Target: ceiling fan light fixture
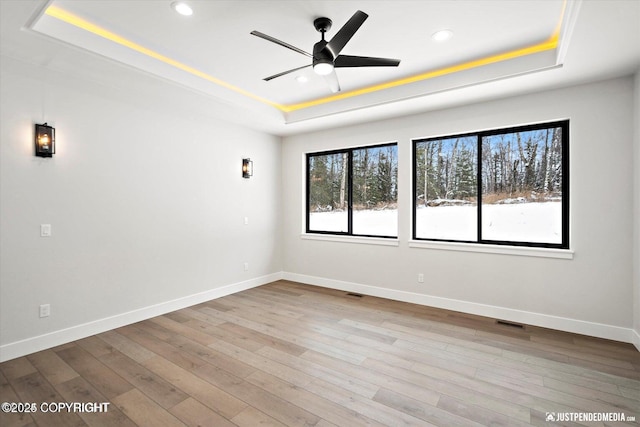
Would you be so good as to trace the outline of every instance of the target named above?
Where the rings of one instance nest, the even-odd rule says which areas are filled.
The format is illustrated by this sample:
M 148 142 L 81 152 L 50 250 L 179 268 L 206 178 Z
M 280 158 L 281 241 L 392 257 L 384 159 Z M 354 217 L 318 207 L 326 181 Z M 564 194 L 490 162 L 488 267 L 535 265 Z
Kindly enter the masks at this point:
M 434 41 L 441 42 L 446 41 L 453 37 L 453 31 L 449 29 L 444 29 L 436 32 L 431 35 L 431 37 Z
M 193 12 L 192 8 L 186 3 L 181 1 L 174 1 L 171 5 L 172 9 L 173 9 L 178 13 L 181 15 L 186 16 L 190 16 L 194 13 Z
M 317 63 L 313 65 L 314 72 L 319 75 L 323 76 L 328 75 L 332 73 L 334 69 L 334 65 L 332 63 L 328 62 L 317 62 Z

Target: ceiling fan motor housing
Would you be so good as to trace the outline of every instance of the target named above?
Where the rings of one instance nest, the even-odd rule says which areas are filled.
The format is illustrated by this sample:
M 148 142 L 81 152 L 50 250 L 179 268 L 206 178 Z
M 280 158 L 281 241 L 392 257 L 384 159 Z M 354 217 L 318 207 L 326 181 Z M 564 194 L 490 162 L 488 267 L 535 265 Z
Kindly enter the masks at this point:
M 312 65 L 315 72 L 320 75 L 324 75 L 332 73 L 335 59 L 330 50 L 325 48 L 328 42 L 325 39 L 325 34 L 331 27 L 332 23 L 331 19 L 324 17 L 314 19 L 314 26 L 316 30 L 322 34 L 322 40 L 314 44 Z
M 325 49 L 327 42 L 324 40 L 318 42 L 314 45 L 313 54 L 313 59 L 312 64 L 315 70 L 316 65 L 321 64 L 329 64 L 333 65 L 334 59 L 329 49 Z

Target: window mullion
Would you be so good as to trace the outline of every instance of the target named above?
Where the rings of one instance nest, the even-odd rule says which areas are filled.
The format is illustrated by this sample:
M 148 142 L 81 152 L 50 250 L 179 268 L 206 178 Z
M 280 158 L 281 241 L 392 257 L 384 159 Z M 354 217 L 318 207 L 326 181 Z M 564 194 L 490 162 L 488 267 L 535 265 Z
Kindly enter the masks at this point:
M 349 150 L 348 152 L 347 169 L 348 167 L 347 180 L 347 201 L 348 215 L 347 219 L 348 223 L 348 234 L 351 235 L 353 234 L 353 174 L 353 150 Z
M 477 241 L 480 242 L 482 241 L 482 191 L 483 187 L 482 178 L 482 137 L 479 135 L 476 136 L 477 140 Z
M 310 231 L 310 207 L 311 193 L 310 195 L 311 187 L 311 155 L 307 153 L 306 158 L 306 179 L 305 202 L 305 222 L 306 220 L 305 229 L 308 234 Z

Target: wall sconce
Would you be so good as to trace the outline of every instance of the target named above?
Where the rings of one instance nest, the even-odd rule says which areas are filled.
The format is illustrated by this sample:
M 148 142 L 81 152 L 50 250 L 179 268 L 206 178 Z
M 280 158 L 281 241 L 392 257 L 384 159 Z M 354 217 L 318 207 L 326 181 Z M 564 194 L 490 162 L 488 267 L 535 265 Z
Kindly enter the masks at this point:
M 244 158 L 242 161 L 242 177 L 248 179 L 253 175 L 253 161 L 250 160 L 250 158 Z
M 47 123 L 42 124 L 35 124 L 35 155 L 39 157 L 51 157 L 55 152 L 55 129 L 52 127 L 47 125 Z

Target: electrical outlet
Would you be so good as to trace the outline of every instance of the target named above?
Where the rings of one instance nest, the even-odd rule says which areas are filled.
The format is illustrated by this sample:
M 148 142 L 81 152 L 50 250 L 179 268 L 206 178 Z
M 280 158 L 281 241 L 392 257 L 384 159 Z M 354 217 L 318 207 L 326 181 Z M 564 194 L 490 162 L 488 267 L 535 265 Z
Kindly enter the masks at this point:
M 41 224 L 40 227 L 40 236 L 43 237 L 51 237 L 51 232 L 52 234 L 51 228 L 51 224 Z
M 244 225 L 248 225 L 249 223 L 249 219 L 248 217 L 244 217 Z
M 50 316 L 50 312 L 51 308 L 50 309 L 50 304 L 43 304 L 39 306 L 39 317 L 42 318 Z
M 248 271 L 249 269 L 249 264 L 250 263 L 246 262 L 244 264 L 244 271 Z
M 424 275 L 423 273 L 419 273 L 418 276 L 418 283 L 424 283 Z

